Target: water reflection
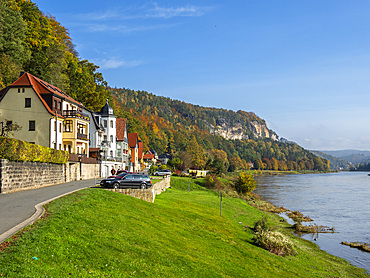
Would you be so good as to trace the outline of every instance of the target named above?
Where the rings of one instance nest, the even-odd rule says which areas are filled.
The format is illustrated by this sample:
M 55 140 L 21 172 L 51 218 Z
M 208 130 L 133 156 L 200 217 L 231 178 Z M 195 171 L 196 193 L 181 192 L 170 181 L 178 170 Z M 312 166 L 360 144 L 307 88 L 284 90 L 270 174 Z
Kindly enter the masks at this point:
M 274 176 L 263 176 L 258 178 L 258 185 L 255 191 L 264 199 L 278 206 L 283 206 L 291 210 L 299 210 L 303 215 L 311 217 L 317 225 L 335 227 L 335 234 L 320 234 L 316 239 L 310 235 L 304 235 L 303 238 L 313 241 L 319 245 L 321 249 L 350 261 L 355 265 L 366 269 L 370 274 L 370 253 L 366 253 L 360 250 L 341 245 L 341 241 L 353 242 L 357 241 L 370 243 L 370 204 L 369 200 L 370 192 L 370 177 L 364 172 L 340 172 L 342 173 L 324 174 L 290 175 Z

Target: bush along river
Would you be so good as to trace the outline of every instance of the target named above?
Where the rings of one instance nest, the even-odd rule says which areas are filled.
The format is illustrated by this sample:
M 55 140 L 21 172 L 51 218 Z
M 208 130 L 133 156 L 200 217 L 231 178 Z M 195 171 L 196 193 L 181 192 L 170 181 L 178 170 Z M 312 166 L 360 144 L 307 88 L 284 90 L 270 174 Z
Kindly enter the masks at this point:
M 258 177 L 258 185 L 255 191 L 263 199 L 274 205 L 283 206 L 292 211 L 298 211 L 314 220 L 313 222 L 304 222 L 305 225 L 314 224 L 331 227 L 334 227 L 336 233 L 303 234 L 301 237 L 315 242 L 323 250 L 334 255 L 345 259 L 351 262 L 352 264 L 365 269 L 370 275 L 370 253 L 341 244 L 341 242 L 358 242 L 370 244 L 370 177 L 367 172 L 338 172 L 340 173 L 291 175 L 261 176 Z

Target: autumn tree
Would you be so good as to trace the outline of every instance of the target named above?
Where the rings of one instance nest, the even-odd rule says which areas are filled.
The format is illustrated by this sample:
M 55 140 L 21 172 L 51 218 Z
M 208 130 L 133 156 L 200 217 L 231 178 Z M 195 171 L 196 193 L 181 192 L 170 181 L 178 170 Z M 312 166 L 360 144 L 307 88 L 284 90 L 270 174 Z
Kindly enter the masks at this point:
M 198 169 L 202 169 L 205 165 L 204 151 L 198 143 L 194 135 L 193 135 L 187 147 L 187 153 L 191 156 L 192 160 L 192 166 Z
M 236 182 L 235 181 L 234 187 L 237 192 L 244 195 L 246 194 L 250 194 L 256 188 L 257 184 L 258 183 L 254 180 L 253 175 L 249 174 L 245 172 L 240 172 Z

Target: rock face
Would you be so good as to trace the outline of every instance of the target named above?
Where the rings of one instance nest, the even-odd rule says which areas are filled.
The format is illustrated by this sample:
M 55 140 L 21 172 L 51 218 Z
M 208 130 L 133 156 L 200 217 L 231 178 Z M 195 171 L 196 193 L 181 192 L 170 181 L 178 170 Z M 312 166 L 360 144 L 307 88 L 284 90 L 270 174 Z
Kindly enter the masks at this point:
M 216 125 L 214 126 L 208 123 L 206 123 L 209 129 L 212 134 L 221 136 L 227 139 L 235 140 L 250 139 L 252 134 L 257 138 L 269 138 L 274 140 L 278 140 L 278 136 L 272 131 L 267 128 L 267 126 L 256 121 L 249 122 L 247 127 L 243 127 L 242 123 L 238 122 L 232 122 L 229 120 L 224 118 L 220 118 L 216 120 Z

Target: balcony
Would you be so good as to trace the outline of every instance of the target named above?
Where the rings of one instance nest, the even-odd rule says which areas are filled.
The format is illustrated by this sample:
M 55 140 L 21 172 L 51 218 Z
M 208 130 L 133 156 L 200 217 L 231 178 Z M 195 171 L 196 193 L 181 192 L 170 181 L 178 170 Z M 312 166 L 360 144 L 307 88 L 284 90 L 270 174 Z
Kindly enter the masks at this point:
M 82 140 L 87 140 L 85 141 L 89 140 L 88 137 L 88 135 L 79 133 L 77 133 L 77 139 Z
M 88 121 L 90 120 L 89 116 L 86 114 L 76 110 L 64 110 L 63 112 L 63 116 L 67 118 L 77 118 L 82 119 Z

